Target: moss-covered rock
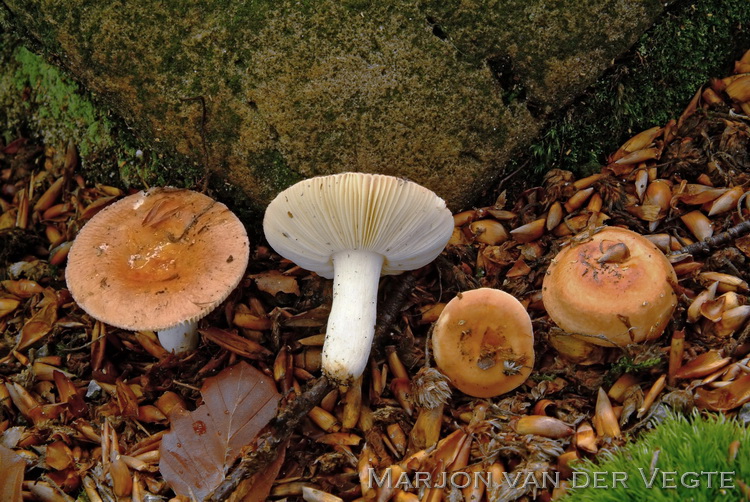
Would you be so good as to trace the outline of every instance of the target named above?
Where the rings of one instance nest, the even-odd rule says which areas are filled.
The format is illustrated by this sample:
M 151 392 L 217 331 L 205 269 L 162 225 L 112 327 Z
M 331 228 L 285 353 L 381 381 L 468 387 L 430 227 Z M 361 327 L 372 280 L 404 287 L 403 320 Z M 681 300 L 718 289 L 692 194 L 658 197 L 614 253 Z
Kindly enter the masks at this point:
M 663 8 L 659 0 L 606 0 L 434 2 L 306 1 L 130 1 L 62 3 L 50 0 L 6 0 L 0 20 L 66 68 L 137 131 L 149 150 L 172 157 L 182 156 L 196 166 L 207 164 L 262 205 L 284 187 L 303 177 L 348 170 L 364 170 L 406 176 L 437 190 L 455 210 L 470 204 L 477 190 L 489 184 L 515 149 L 528 144 L 545 123 L 544 115 L 561 107 L 595 79 L 610 61 L 633 43 Z
M 58 69 L 50 65 L 41 57 L 18 45 L 6 34 L 0 38 L 0 110 L 0 117 L 5 144 L 28 130 L 38 131 L 46 144 L 55 145 L 72 140 L 78 147 L 82 155 L 87 157 L 96 152 L 106 151 L 113 146 L 112 123 L 88 98 L 80 93 L 76 83 L 62 75 Z
M 746 0 L 684 0 L 671 5 L 654 26 L 641 36 L 632 49 L 583 93 L 563 112 L 554 117 L 521 161 L 539 175 L 552 168 L 572 170 L 580 176 L 598 172 L 607 154 L 612 152 L 634 134 L 677 118 L 699 88 L 707 83 L 711 77 L 721 78 L 732 73 L 734 64 L 750 47 L 750 3 Z
M 123 125 L 122 121 L 110 114 L 106 107 L 100 106 L 94 97 L 58 68 L 20 44 L 16 37 L 4 32 L 0 37 L 0 134 L 5 145 L 20 136 L 31 137 L 48 145 L 64 150 L 69 141 L 77 147 L 84 175 L 89 181 L 141 188 L 145 185 L 193 184 L 205 174 L 202 167 L 185 168 L 186 158 L 173 156 L 163 160 L 140 149 L 142 145 Z M 161 166 L 176 165 L 174 170 L 164 171 Z

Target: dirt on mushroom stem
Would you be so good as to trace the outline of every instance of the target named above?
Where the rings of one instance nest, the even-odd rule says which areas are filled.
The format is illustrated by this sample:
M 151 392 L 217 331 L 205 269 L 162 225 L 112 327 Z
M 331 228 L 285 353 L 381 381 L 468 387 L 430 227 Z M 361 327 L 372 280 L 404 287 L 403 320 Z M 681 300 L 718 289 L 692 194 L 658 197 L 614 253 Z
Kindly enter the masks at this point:
M 744 264 L 750 256 L 748 237 L 735 233 L 716 248 L 691 247 L 697 238 L 681 216 L 697 210 L 707 217 L 716 236 L 737 227 L 750 216 L 746 195 L 725 211 L 708 216 L 723 191 L 748 185 L 750 133 L 745 117 L 747 104 L 736 102 L 715 83 L 709 84 L 721 102 L 696 100 L 687 115 L 661 129 L 643 148 L 656 157 L 634 164 L 610 162 L 596 180 L 577 180 L 569 172 L 550 172 L 543 187 L 525 189 L 517 198 L 456 216 L 456 239 L 434 263 L 407 277 L 412 283 L 399 306 L 388 305 L 387 322 L 378 321 L 378 344 L 396 346 L 395 352 L 376 351 L 357 387 L 331 391 L 291 434 L 285 461 L 270 498 L 299 499 L 305 486 L 349 500 L 378 494 L 357 478 L 360 472 L 476 472 L 523 474 L 563 470 L 570 457 L 591 456 L 635 436 L 650 422 L 662 418 L 666 407 L 684 410 L 694 405 L 734 416 L 750 399 L 744 368 L 748 366 L 748 271 Z M 95 322 L 75 305 L 63 283 L 66 248 L 87 219 L 125 194 L 120 188 L 91 184 L 77 174 L 68 147 L 17 142 L 0 149 L 0 233 L 6 258 L 0 296 L 0 430 L 13 451 L 38 466 L 25 471 L 23 490 L 30 493 L 32 480 L 49 491 L 58 486 L 73 497 L 84 491 L 106 494 L 117 488 L 136 494 L 172 495 L 156 467 L 155 451 L 169 424 L 168 413 L 154 412 L 180 401 L 190 410 L 198 406 L 203 381 L 243 359 L 272 376 L 290 402 L 319 374 L 320 338 L 331 302 L 330 283 L 280 258 L 262 244 L 255 243 L 247 276 L 222 307 L 202 321 L 206 334 L 198 350 L 180 357 L 164 353 L 152 333 L 124 331 Z M 541 296 L 542 282 L 554 256 L 564 247 L 590 240 L 605 226 L 623 226 L 647 235 L 669 257 L 675 270 L 678 305 L 663 336 L 650 342 L 613 348 L 551 342 L 566 335 L 548 319 Z M 457 391 L 429 408 L 413 396 L 436 379 L 415 378 L 422 367 L 434 364 L 426 342 L 439 311 L 460 292 L 482 286 L 513 292 L 531 316 L 535 333 L 533 374 L 515 390 L 498 398 L 476 399 Z M 637 184 L 669 180 L 671 204 L 657 220 L 645 219 Z M 129 462 L 113 468 L 114 476 L 98 476 L 110 461 L 101 452 L 114 444 Z M 473 232 L 471 222 L 492 221 L 473 228 L 497 228 L 491 243 L 484 242 L 488 232 Z M 535 496 L 530 489 L 505 486 L 503 494 Z M 704 188 L 719 189 L 714 199 L 695 201 Z M 380 282 L 397 290 L 404 277 L 385 277 Z M 428 452 L 419 440 L 435 433 L 435 449 Z M 548 228 L 546 222 L 556 202 L 561 218 Z M 271 272 L 298 286 L 275 287 Z M 504 360 L 502 371 L 515 372 L 518 361 Z M 418 497 L 418 489 L 393 495 L 408 500 Z M 426 494 L 437 499 L 450 491 L 443 487 Z M 688 321 L 688 309 L 705 290 L 701 301 Z M 593 186 L 593 192 L 581 195 L 565 209 L 572 196 Z M 618 272 L 618 261 L 606 259 L 603 265 Z M 598 255 L 588 260 L 591 267 L 601 266 Z M 550 497 L 549 490 L 537 490 L 536 498 Z M 541 219 L 544 224 L 512 232 Z M 62 176 L 61 191 L 52 188 Z

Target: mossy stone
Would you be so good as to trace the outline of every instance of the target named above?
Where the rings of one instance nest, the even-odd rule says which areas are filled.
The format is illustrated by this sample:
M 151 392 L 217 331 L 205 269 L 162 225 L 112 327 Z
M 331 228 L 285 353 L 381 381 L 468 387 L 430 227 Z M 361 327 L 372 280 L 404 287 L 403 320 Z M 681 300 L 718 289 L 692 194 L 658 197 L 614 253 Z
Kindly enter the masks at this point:
M 529 144 L 545 124 L 545 115 L 560 108 L 590 83 L 647 28 L 663 7 L 658 0 L 569 0 L 406 2 L 253 0 L 248 2 L 152 0 L 60 3 L 49 0 L 7 0 L 0 21 L 63 66 L 132 127 L 150 150 L 185 158 L 189 164 L 206 164 L 263 206 L 285 186 L 304 177 L 349 170 L 379 172 L 408 177 L 435 190 L 456 210 L 471 204 L 477 192 L 492 183 L 515 150 Z

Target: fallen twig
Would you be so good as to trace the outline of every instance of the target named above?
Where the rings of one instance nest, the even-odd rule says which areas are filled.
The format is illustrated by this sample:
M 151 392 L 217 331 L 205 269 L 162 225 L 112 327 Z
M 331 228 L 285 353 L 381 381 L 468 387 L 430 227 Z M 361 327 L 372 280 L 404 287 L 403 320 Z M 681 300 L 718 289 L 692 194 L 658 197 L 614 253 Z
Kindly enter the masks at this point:
M 375 328 L 374 343 L 375 348 L 381 347 L 384 343 L 384 338 L 390 328 L 399 316 L 404 305 L 416 286 L 417 280 L 413 273 L 408 273 L 403 275 L 401 280 L 389 294 L 379 309 Z
M 693 243 L 678 250 L 669 253 L 670 256 L 685 254 L 708 253 L 715 249 L 731 242 L 735 239 L 744 235 L 750 232 L 750 219 L 732 227 L 726 231 L 712 237 L 704 239 L 703 241 Z

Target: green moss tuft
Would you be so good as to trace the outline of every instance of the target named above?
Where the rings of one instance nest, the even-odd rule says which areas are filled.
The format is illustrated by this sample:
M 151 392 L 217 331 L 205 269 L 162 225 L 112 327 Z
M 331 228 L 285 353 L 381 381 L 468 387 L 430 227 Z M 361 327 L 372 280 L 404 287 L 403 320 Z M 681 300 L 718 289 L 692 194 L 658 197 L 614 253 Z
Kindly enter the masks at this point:
M 91 95 L 56 67 L 17 43 L 11 34 L 0 35 L 0 120 L 5 143 L 14 139 L 19 135 L 37 137 L 47 145 L 60 146 L 72 141 L 78 148 L 84 176 L 88 181 L 128 187 L 167 185 L 193 187 L 197 186 L 204 175 L 204 168 L 173 152 L 167 154 L 145 146 L 127 130 L 119 120 L 111 118 L 100 104 L 95 102 Z M 136 154 L 141 147 L 148 152 Z
M 604 386 L 609 386 L 618 378 L 623 374 L 628 373 L 636 373 L 651 370 L 658 366 L 664 362 L 664 357 L 660 355 L 651 355 L 648 353 L 644 353 L 635 357 L 625 356 L 620 357 L 611 367 L 610 371 L 607 372 L 604 382 Z
M 13 52 L 13 72 L 9 77 L 13 85 L 5 87 L 6 92 L 15 90 L 15 96 L 26 96 L 20 108 L 25 111 L 34 123 L 33 129 L 44 133 L 46 143 L 51 144 L 63 143 L 71 139 L 77 144 L 82 156 L 87 156 L 94 151 L 108 148 L 114 145 L 112 137 L 112 124 L 108 118 L 98 111 L 92 102 L 80 92 L 76 84 L 62 75 L 58 70 L 44 61 L 44 59 L 23 47 L 17 47 Z M 17 117 L 6 117 L 11 120 L 18 120 Z
M 648 501 L 652 502 L 686 500 L 695 502 L 746 501 L 737 481 L 747 482 L 750 477 L 750 430 L 736 421 L 727 419 L 722 415 L 701 418 L 697 413 L 690 417 L 673 414 L 635 442 L 608 453 L 599 453 L 600 463 L 585 461 L 575 466 L 577 471 L 575 487 L 560 501 L 565 502 L 594 502 Z M 613 483 L 612 473 L 627 473 L 626 488 L 620 483 Z M 735 459 L 729 459 L 729 446 L 734 441 L 740 441 L 740 446 Z M 710 488 L 707 473 L 735 473 L 724 477 L 725 487 L 722 489 L 719 474 L 712 475 Z M 608 480 L 597 488 L 593 487 L 594 473 L 604 473 L 599 479 Z M 653 484 L 649 487 L 653 472 L 656 473 Z M 587 478 L 590 486 L 584 488 Z M 665 488 L 666 484 L 675 488 Z

